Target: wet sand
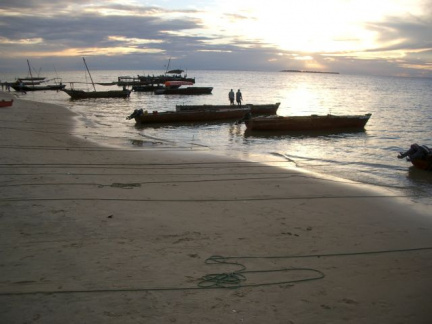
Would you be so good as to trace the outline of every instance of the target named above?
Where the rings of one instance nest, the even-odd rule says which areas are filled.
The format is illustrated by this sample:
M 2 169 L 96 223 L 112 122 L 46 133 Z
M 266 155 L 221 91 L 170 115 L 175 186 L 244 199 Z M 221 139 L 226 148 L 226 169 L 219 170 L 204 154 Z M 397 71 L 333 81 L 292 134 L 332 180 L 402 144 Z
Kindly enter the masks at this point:
M 189 150 L 152 149 L 152 142 L 146 148 L 122 150 L 100 146 L 74 134 L 74 114 L 62 107 L 16 99 L 12 108 L 0 108 L 1 157 L 0 236 L 0 323 L 359 323 L 431 323 L 432 316 L 432 220 L 430 211 L 420 212 L 394 193 L 340 180 L 330 179 L 293 169 L 281 168 Z M 227 257 L 208 265 L 205 260 L 214 255 Z M 11 95 L 0 92 L 0 100 Z M 209 274 L 218 274 L 210 278 L 202 279 Z

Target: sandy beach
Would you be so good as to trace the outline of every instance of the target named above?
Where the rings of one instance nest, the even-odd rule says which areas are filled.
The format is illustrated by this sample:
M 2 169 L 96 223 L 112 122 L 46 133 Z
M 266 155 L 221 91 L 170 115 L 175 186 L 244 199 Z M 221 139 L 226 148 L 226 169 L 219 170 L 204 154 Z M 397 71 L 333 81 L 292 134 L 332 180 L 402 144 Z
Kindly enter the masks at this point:
M 74 134 L 74 114 L 64 107 L 21 100 L 7 93 L 0 93 L 0 99 L 15 98 L 13 107 L 0 108 L 1 173 L 0 220 L 0 323 L 369 323 L 432 323 L 432 215 L 430 210 L 422 210 L 395 192 L 308 173 L 295 169 L 282 168 L 190 150 L 153 149 L 153 142 L 144 143 L 144 148 L 123 150 L 102 146 Z M 221 256 L 207 261 L 211 256 Z

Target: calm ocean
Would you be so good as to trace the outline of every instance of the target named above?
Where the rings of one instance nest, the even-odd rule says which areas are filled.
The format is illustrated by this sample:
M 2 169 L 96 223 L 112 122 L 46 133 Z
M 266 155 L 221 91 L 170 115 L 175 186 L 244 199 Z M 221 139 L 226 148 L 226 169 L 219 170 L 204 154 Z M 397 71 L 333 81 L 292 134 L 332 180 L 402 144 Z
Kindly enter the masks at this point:
M 432 79 L 301 73 L 233 71 L 188 71 L 188 76 L 196 78 L 196 86 L 212 86 L 214 92 L 210 95 L 191 96 L 161 95 L 133 92 L 129 99 L 106 99 L 73 101 L 63 92 L 37 92 L 19 96 L 24 99 L 53 103 L 65 106 L 79 115 L 79 125 L 75 133 L 101 143 L 129 148 L 146 149 L 151 148 L 201 150 L 243 159 L 263 162 L 278 161 L 310 171 L 390 189 L 423 205 L 432 205 L 432 173 L 414 169 L 409 162 L 397 159 L 397 152 L 407 150 L 412 143 L 426 144 L 432 147 Z M 125 119 L 135 109 L 142 108 L 149 111 L 175 110 L 176 104 L 228 104 L 228 91 L 241 89 L 245 103 L 263 104 L 281 102 L 278 115 L 343 114 L 372 114 L 364 132 L 353 133 L 256 136 L 245 134 L 245 125 L 238 126 L 232 123 L 192 126 L 136 127 L 134 120 Z M 93 82 L 107 82 L 116 81 L 118 76 L 143 74 L 158 75 L 164 71 L 92 71 Z M 90 82 L 84 71 L 45 73 L 47 78 L 60 77 L 69 88 L 68 82 Z M 26 73 L 19 75 L 1 75 L 2 80 L 12 81 L 18 76 L 23 77 Z M 91 85 L 75 84 L 75 88 L 91 89 Z M 119 88 L 96 86 L 101 89 Z

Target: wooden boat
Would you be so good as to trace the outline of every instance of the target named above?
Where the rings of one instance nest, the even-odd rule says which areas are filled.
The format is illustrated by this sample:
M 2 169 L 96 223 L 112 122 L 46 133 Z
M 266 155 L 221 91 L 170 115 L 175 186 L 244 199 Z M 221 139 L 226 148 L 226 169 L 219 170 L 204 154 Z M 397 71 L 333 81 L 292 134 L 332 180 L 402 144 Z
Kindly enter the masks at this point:
M 169 94 L 188 95 L 192 95 L 211 94 L 211 93 L 213 89 L 212 87 L 191 87 L 181 88 L 181 86 L 186 85 L 193 85 L 193 83 L 192 82 L 184 81 L 166 81 L 165 83 L 165 87 L 158 89 L 155 90 L 154 93 L 159 95 L 162 94 Z
M 162 89 L 158 89 L 154 91 L 154 94 L 161 95 L 163 94 L 168 95 L 173 95 L 171 94 L 178 95 L 196 95 L 211 94 L 213 87 L 196 87 L 176 88 L 170 88 L 166 87 Z
M 163 84 L 168 81 L 176 81 L 189 82 L 193 84 L 195 83 L 195 78 L 191 78 L 187 77 L 187 74 L 183 74 L 184 70 L 179 69 L 169 70 L 171 59 L 171 57 L 168 62 L 166 70 L 164 74 L 155 76 L 155 75 L 150 76 L 150 75 L 145 76 L 143 75 L 138 75 L 139 83 L 141 85 L 154 85 Z
M 412 144 L 409 150 L 404 153 L 400 153 L 398 156 L 399 159 L 406 157 L 408 162 L 411 162 L 413 166 L 419 169 L 432 171 L 432 150 L 428 147 L 424 145 Z
M 413 165 L 414 166 L 419 169 L 424 170 L 432 171 L 432 155 L 430 155 L 426 157 L 421 159 L 415 159 L 410 161 Z
M 157 85 L 150 84 L 146 85 L 135 85 L 132 87 L 132 91 L 139 92 L 153 92 L 156 90 L 160 89 L 164 89 L 165 88 L 161 85 Z
M 1 100 L 0 103 L 0 108 L 7 107 L 9 107 L 13 105 L 13 99 L 12 99 L 8 101 L 6 100 Z
M 11 86 L 15 91 L 19 92 L 40 91 L 44 91 L 61 90 L 65 88 L 66 87 L 62 83 L 49 85 L 50 84 L 45 85 L 37 84 L 20 84 L 14 83 L 16 84 L 11 84 Z
M 23 78 L 18 78 L 16 83 L 18 84 L 31 85 L 35 85 L 39 84 L 45 80 L 47 78 L 38 76 L 36 77 L 32 75 L 32 70 L 28 59 L 27 58 L 27 63 L 29 71 L 29 73 L 27 77 Z
M 87 65 L 84 56 L 83 61 L 91 80 L 94 90 L 95 91 L 91 91 L 77 90 L 72 88 L 72 82 L 71 85 L 71 89 L 61 89 L 70 96 L 72 100 L 86 99 L 107 98 L 126 98 L 130 96 L 131 90 L 127 90 L 124 86 L 122 90 L 119 90 L 97 91 L 90 72 Z
M 97 91 L 88 91 L 72 89 L 61 89 L 70 96 L 72 100 L 86 99 L 107 98 L 126 98 L 130 96 L 131 91 L 126 89 L 127 90 L 119 90 Z
M 239 108 L 235 109 L 224 109 L 216 110 L 194 111 L 169 111 L 163 112 L 153 111 L 151 114 L 141 109 L 134 111 L 131 115 L 127 117 L 128 120 L 133 119 L 139 124 L 159 124 L 163 123 L 167 124 L 184 123 L 209 122 L 231 120 L 238 120 L 251 110 L 248 108 Z
M 275 115 L 281 103 L 277 103 L 275 104 L 245 104 L 241 106 L 233 105 L 176 105 L 176 111 L 181 111 L 202 110 L 215 110 L 226 109 L 247 108 L 251 109 L 251 115 Z
M 317 115 L 305 116 L 289 116 L 285 117 L 281 116 L 254 117 L 244 120 L 248 131 L 322 131 L 346 129 L 363 129 L 371 116 L 371 114 L 359 115 L 346 115 L 338 116 L 329 114 L 322 116 Z
M 45 77 L 33 77 L 29 60 L 27 61 L 29 72 L 30 77 L 24 78 L 20 78 L 14 83 L 10 85 L 14 90 L 19 92 L 38 91 L 43 91 L 60 90 L 66 87 L 62 84 L 60 78 L 55 78 L 51 80 L 45 80 Z M 55 84 L 45 84 L 48 82 L 54 80 Z

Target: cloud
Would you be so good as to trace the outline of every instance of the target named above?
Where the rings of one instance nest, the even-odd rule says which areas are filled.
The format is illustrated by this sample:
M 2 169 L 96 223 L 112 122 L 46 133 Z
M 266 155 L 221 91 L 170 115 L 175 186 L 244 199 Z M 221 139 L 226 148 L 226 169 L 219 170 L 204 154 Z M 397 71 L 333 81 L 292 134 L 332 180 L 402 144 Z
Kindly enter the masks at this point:
M 337 71 L 350 73 L 403 74 L 430 76 L 432 20 L 431 0 L 416 3 L 415 10 L 397 15 L 398 10 L 392 10 L 390 15 L 378 19 L 378 14 L 369 13 L 363 1 L 344 2 L 333 0 L 325 4 L 308 0 L 300 7 L 300 13 L 309 13 L 307 17 L 300 18 L 295 6 L 287 13 L 272 0 L 265 3 L 251 1 L 236 3 L 237 8 L 227 11 L 225 1 L 187 2 L 187 7 L 177 9 L 184 3 L 160 2 L 158 6 L 144 5 L 137 1 L 105 1 L 83 0 L 74 1 L 20 0 L 3 0 L 0 5 L 0 27 L 2 31 L 0 39 L 0 71 L 22 68 L 22 62 L 30 58 L 35 66 L 55 62 L 59 69 L 73 68 L 75 63 L 81 64 L 80 56 L 92 55 L 100 68 L 138 69 L 160 69 L 169 57 L 175 58 L 179 65 L 191 69 L 229 69 L 260 70 L 304 69 L 315 67 L 328 71 Z M 379 13 L 385 13 L 386 6 L 393 3 L 403 7 L 404 3 L 396 0 L 383 0 Z M 347 19 L 333 22 L 332 17 L 322 16 L 334 12 Z M 362 22 L 354 21 L 355 13 L 349 5 L 354 5 Z M 283 23 L 295 21 L 300 25 L 289 28 Z M 318 17 L 322 23 L 313 23 Z M 376 15 L 368 21 L 369 14 Z M 318 10 L 312 4 L 320 4 Z M 254 7 L 260 8 L 260 12 L 254 11 Z M 269 16 L 259 16 L 265 12 Z M 304 35 L 298 27 L 302 26 Z

